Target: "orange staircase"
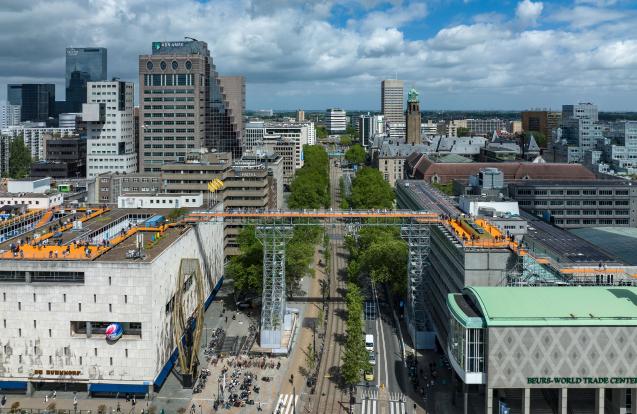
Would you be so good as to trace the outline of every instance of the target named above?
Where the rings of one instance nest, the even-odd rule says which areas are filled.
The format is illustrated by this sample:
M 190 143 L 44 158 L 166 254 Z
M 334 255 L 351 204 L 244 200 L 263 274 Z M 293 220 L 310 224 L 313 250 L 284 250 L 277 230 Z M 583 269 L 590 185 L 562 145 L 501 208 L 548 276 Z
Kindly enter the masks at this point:
M 35 228 L 38 228 L 44 225 L 49 222 L 53 215 L 54 211 L 52 210 L 47 210 L 35 226 Z

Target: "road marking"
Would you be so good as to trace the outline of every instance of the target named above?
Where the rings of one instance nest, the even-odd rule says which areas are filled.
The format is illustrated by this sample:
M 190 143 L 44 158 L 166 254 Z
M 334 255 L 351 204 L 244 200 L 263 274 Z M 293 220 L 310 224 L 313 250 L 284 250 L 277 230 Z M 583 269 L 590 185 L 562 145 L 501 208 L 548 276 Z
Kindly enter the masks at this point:
M 382 327 L 382 318 L 377 318 L 376 321 L 378 325 L 379 321 L 380 320 L 381 320 L 380 325 L 380 335 L 382 339 L 383 349 L 383 356 L 385 380 L 385 384 L 388 384 L 388 374 L 387 363 L 386 346 L 384 334 L 384 331 Z M 378 300 L 375 286 L 373 286 L 374 299 L 375 299 L 376 304 L 376 308 L 379 309 Z M 380 381 L 380 378 L 377 380 Z
M 278 414 L 289 414 L 294 412 L 294 408 L 298 401 L 299 396 L 291 394 L 281 394 L 278 399 L 277 404 L 274 408 L 274 412 Z

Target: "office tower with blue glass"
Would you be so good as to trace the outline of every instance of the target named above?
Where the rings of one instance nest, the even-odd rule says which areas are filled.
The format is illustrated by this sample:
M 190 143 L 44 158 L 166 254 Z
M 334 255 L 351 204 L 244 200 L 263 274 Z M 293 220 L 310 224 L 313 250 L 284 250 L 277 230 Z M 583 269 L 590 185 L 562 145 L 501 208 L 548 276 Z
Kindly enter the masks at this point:
M 82 111 L 82 104 L 87 102 L 87 90 L 86 86 L 89 81 L 107 81 L 107 48 L 91 47 L 93 48 L 66 48 L 66 75 L 65 73 L 67 111 L 78 113 Z

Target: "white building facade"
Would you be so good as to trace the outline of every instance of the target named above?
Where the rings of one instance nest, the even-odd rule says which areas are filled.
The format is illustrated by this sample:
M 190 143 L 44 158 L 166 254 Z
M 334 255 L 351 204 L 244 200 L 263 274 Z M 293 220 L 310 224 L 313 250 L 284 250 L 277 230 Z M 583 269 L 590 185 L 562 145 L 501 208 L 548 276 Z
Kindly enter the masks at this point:
M 29 148 L 33 160 L 46 160 L 46 140 L 52 138 L 72 136 L 76 134 L 75 128 L 61 128 L 31 127 L 19 125 L 17 126 L 11 126 L 3 130 L 1 134 L 16 137 L 22 135 L 24 144 Z
M 0 104 L 0 129 L 4 129 L 10 126 L 19 125 L 21 117 L 21 109 L 20 105 L 12 105 L 6 102 Z
M 336 134 L 345 133 L 347 125 L 347 120 L 346 111 L 336 108 L 329 108 L 326 112 L 326 126 L 329 132 Z
M 87 134 L 87 177 L 92 178 L 101 173 L 110 172 L 131 173 L 137 171 L 137 150 L 135 146 L 135 137 L 133 111 L 134 105 L 134 84 L 129 82 L 113 81 L 87 82 L 87 103 L 83 105 L 82 118 L 86 122 Z
M 176 360 L 172 321 L 182 257 L 196 263 L 203 274 L 203 291 L 207 306 L 222 280 L 223 264 L 223 226 L 216 223 L 202 223 L 198 230 L 200 242 L 193 227 L 165 236 L 164 244 L 153 247 L 145 258 L 133 260 L 110 252 L 93 260 L 0 260 L 0 293 L 5 299 L 0 306 L 0 353 L 3 363 L 0 373 L 0 390 L 10 385 L 16 390 L 30 391 L 40 383 L 71 384 L 77 389 L 97 393 L 132 393 L 143 395 L 162 385 Z M 195 282 L 190 280 L 183 295 L 183 314 L 190 316 L 196 305 Z M 107 341 L 105 328 L 114 321 L 123 326 L 123 335 L 115 341 Z M 144 234 L 145 241 L 149 241 L 151 234 Z
M 246 124 L 245 129 L 246 144 L 244 151 L 256 151 L 260 150 L 271 151 L 274 143 L 280 141 L 289 142 L 293 142 L 296 149 L 295 169 L 303 167 L 303 145 L 316 145 L 316 135 L 314 122 L 309 121 L 303 122 L 286 123 L 274 122 L 250 122 Z

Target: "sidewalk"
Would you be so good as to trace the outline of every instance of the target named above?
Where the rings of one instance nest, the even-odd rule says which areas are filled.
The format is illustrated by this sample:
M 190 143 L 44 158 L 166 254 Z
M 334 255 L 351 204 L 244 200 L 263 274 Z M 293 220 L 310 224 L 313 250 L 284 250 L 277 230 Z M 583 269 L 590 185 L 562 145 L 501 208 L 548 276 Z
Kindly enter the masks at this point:
M 306 386 L 306 382 L 309 374 L 306 360 L 308 348 L 313 342 L 313 328 L 315 323 L 317 328 L 316 341 L 316 347 L 320 349 L 320 345 L 321 341 L 318 334 L 321 328 L 318 320 L 319 312 L 322 307 L 322 302 L 308 302 L 305 306 L 304 312 L 298 325 L 300 328 L 295 337 L 291 354 L 288 362 L 286 375 L 282 376 L 281 394 L 291 394 L 294 392 L 300 397 L 297 406 L 299 410 L 301 406 L 301 402 L 305 400 L 309 391 Z M 309 286 L 306 296 L 310 298 L 317 298 L 321 297 L 320 281 L 325 279 L 325 272 L 324 267 L 318 265 L 319 259 L 323 260 L 323 256 L 321 248 L 316 248 L 314 258 L 314 264 L 315 276 L 309 280 Z M 292 373 L 294 376 L 294 380 L 290 381 Z

